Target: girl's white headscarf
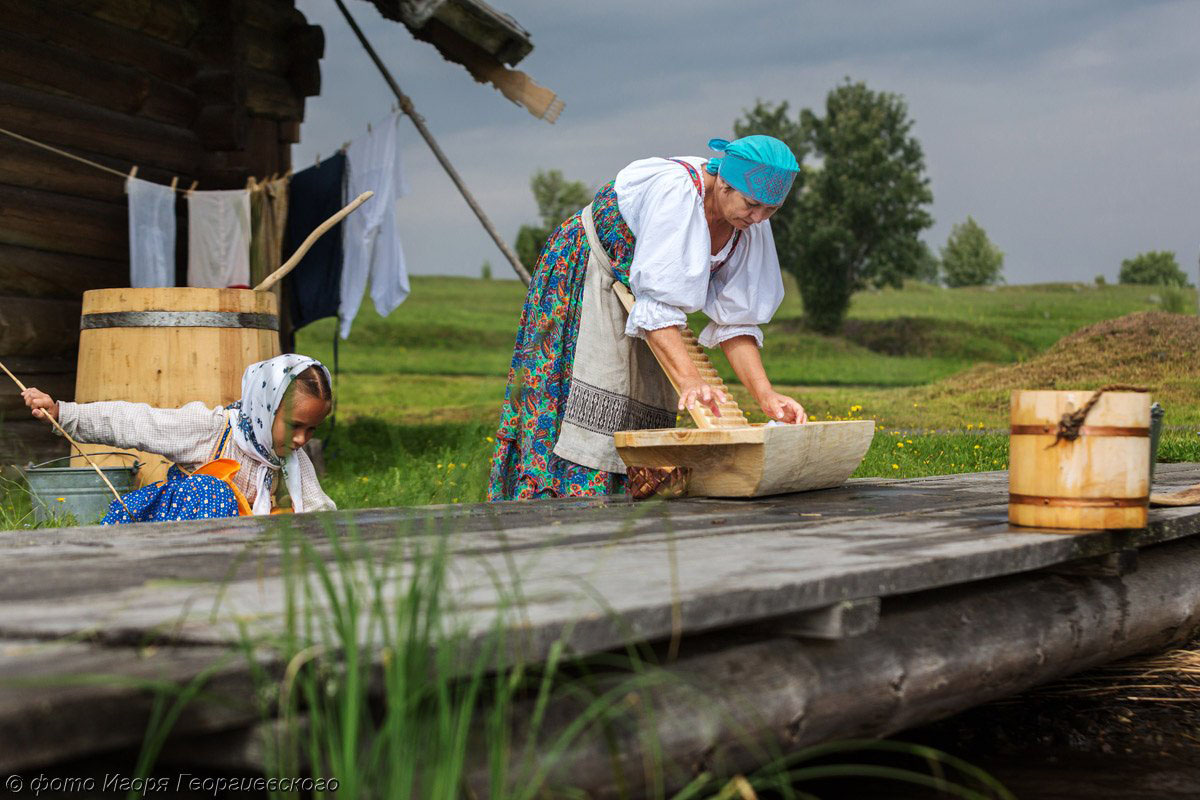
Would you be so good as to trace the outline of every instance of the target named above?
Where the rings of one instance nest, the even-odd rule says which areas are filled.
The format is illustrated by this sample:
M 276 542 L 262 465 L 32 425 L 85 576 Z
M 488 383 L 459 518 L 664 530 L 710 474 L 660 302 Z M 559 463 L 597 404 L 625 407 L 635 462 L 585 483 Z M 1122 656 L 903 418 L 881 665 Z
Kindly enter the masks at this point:
M 295 354 L 286 354 L 248 366 L 243 374 L 241 399 L 228 407 L 233 437 L 240 448 L 256 461 L 268 467 L 257 491 L 252 510 L 255 515 L 271 513 L 271 491 L 275 469 L 282 471 L 295 512 L 304 512 L 298 456 L 294 450 L 282 460 L 274 452 L 272 429 L 275 415 L 291 382 L 297 375 L 314 366 L 325 372 L 327 382 L 330 377 L 327 369 L 318 361 L 309 357 Z

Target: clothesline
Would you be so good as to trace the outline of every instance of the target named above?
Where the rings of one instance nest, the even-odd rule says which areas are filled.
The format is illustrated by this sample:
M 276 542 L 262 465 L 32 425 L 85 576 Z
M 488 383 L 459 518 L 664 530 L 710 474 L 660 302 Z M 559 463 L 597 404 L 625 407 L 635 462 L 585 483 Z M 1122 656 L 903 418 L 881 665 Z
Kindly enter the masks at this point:
M 136 164 L 127 173 L 77 155 L 45 143 L 1 127 L 0 133 L 28 144 L 78 162 L 124 179 L 135 177 L 138 169 Z M 194 180 L 190 186 L 185 189 L 177 186 L 177 178 L 173 178 L 170 187 L 174 191 L 185 195 L 196 190 L 199 182 Z M 263 181 L 257 181 L 252 177 L 248 180 L 247 188 L 256 188 L 279 177 L 277 175 Z M 291 172 L 290 168 L 285 176 Z

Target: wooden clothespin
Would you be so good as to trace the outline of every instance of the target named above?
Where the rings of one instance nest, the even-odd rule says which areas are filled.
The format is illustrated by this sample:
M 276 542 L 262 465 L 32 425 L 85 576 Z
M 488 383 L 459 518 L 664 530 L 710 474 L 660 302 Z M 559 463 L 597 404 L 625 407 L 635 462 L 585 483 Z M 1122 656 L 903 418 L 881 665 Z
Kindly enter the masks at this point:
M 131 169 L 128 176 L 131 179 L 136 177 L 138 170 L 138 166 L 134 165 Z
M 193 180 L 191 184 L 187 190 L 186 189 L 186 194 L 190 195 L 198 186 L 198 180 Z
M 319 166 L 321 162 L 320 153 L 318 152 L 315 156 L 314 166 L 320 167 Z
M 178 181 L 178 176 L 173 176 L 170 183 L 170 189 L 174 191 L 177 189 Z

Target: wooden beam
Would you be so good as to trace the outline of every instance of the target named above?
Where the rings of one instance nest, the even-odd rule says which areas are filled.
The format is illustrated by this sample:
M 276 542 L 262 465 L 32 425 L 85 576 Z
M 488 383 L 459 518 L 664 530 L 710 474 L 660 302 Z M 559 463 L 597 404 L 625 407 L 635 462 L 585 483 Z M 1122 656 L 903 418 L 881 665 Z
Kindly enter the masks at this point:
M 288 81 L 286 77 L 258 70 L 248 69 L 246 73 L 246 106 L 250 113 L 276 120 L 294 120 L 303 118 L 304 110 L 304 97 L 296 91 Z
M 875 629 L 879 622 L 881 602 L 879 597 L 841 601 L 825 607 L 781 618 L 775 629 L 781 634 L 795 637 L 831 640 L 849 638 L 867 633 Z

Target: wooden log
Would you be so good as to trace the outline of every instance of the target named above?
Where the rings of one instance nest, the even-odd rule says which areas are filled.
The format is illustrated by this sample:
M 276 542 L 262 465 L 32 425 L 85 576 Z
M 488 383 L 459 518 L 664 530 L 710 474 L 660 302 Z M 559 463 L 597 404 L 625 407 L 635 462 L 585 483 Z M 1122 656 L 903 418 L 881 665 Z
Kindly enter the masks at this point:
M 4 136 L 0 136 L 0 183 L 20 187 L 120 204 L 126 204 L 125 182 L 120 176 L 94 169 L 62 156 Z M 186 185 L 192 179 L 191 175 L 174 173 L 151 166 L 139 166 L 138 178 L 168 185 L 173 177 Z M 128 162 L 98 154 L 81 152 L 76 148 L 62 147 L 61 149 L 121 172 L 129 170 Z
M 32 249 L 0 243 L 0 295 L 79 300 L 84 291 L 129 284 L 129 266 L 127 261 L 103 260 L 83 256 Z
M 648 674 L 651 679 L 620 693 L 628 712 L 611 715 L 607 724 L 568 738 L 567 729 L 578 722 L 590 699 L 577 693 L 555 693 L 543 716 L 532 698 L 514 705 L 513 766 L 534 758 L 550 771 L 546 796 L 629 797 L 651 793 L 649 764 L 661 767 L 667 794 L 687 784 L 702 770 L 728 775 L 751 771 L 779 755 L 837 739 L 884 737 L 1115 659 L 1183 642 L 1200 628 L 1200 584 L 1189 578 L 1200 568 L 1200 542 L 1190 539 L 1151 549 L 1143 572 L 1120 579 L 1083 578 L 1069 581 L 1037 572 L 896 599 L 873 632 L 832 642 L 807 642 L 778 636 L 752 640 L 744 631 L 717 633 L 684 643 L 679 659 Z M 205 769 L 263 770 L 280 725 L 273 720 L 232 731 L 210 722 L 209 733 L 175 738 L 169 749 L 178 754 L 196 753 Z M 37 726 L 1 756 L 0 769 L 27 769 L 33 754 L 49 753 L 50 731 Z M 475 737 L 468 755 L 468 794 L 488 797 L 490 776 L 486 740 Z M 41 689 L 22 704 L 0 702 L 0 741 L 4 741 L 4 723 L 58 698 Z M 600 677 L 593 672 L 592 692 L 615 690 L 628 676 L 613 672 Z M 120 716 L 110 732 L 121 743 L 131 738 L 132 721 Z M 80 720 L 93 720 L 97 712 L 78 696 L 71 707 Z M 79 755 L 79 737 L 68 737 L 59 761 Z M 228 707 L 250 706 L 249 695 L 225 695 Z M 545 759 L 549 746 L 569 742 L 554 762 Z M 1046 614 L 1046 608 L 1071 608 L 1072 614 Z M 535 712 L 543 721 L 537 731 L 530 731 Z M 524 742 L 533 742 L 535 753 L 524 751 Z M 64 667 L 50 667 L 49 674 L 62 674 Z M 163 648 L 164 658 L 179 651 Z
M 232 104 L 211 104 L 201 109 L 196 120 L 195 131 L 204 149 L 212 151 L 241 150 L 245 145 L 249 122 L 244 106 Z
M 198 107 L 195 95 L 185 89 L 152 77 L 143 71 L 101 60 L 53 45 L 47 45 L 26 37 L 0 31 L 0 49 L 6 56 L 0 63 L 0 79 L 12 84 L 74 98 L 88 104 L 127 114 L 135 114 L 185 128 L 190 126 Z
M 128 208 L 121 205 L 37 190 L 0 185 L 0 243 L 53 252 L 63 252 L 111 261 L 125 261 L 128 257 Z
M 321 83 L 320 61 L 324 54 L 325 46 L 324 32 L 320 26 L 306 25 L 291 29 L 287 34 L 288 51 L 292 59 L 287 70 L 287 78 L 297 93 L 303 97 L 320 95 Z
M 295 120 L 303 118 L 304 108 L 304 97 L 295 90 L 285 77 L 258 70 L 250 69 L 246 71 L 246 106 L 251 113 L 275 120 Z
M 60 437 L 55 435 L 49 425 L 42 421 L 18 415 L 6 415 L 0 419 L 0 466 L 35 464 L 54 458 L 68 455 L 68 444 Z
M 245 6 L 241 18 L 247 26 L 259 28 L 272 34 L 282 34 L 292 27 L 308 24 L 306 18 L 291 2 L 281 2 L 277 0 L 245 0 Z
M 4 362 L 27 386 L 41 389 L 56 399 L 70 400 L 74 397 L 75 371 L 52 373 L 22 369 L 9 363 L 12 359 L 5 358 Z M 10 383 L 0 393 L 0 418 L 16 420 L 22 419 L 30 413 L 16 388 Z M 64 363 L 64 359 L 56 359 L 55 363 L 60 364 Z M 49 428 L 49 423 L 43 422 L 39 423 Z
M 802 638 L 830 640 L 841 639 L 862 635 L 875 629 L 880 621 L 881 598 L 874 597 L 842 601 L 822 608 L 784 617 L 771 627 L 781 634 Z
M 1146 551 L 1140 571 L 1120 579 L 1081 578 L 1069 581 L 1046 575 L 1019 576 L 911 597 L 888 609 L 876 630 L 859 637 L 819 644 L 777 639 L 722 647 L 718 638 L 698 643 L 693 656 L 685 651 L 648 690 L 634 690 L 630 708 L 652 708 L 655 713 L 630 713 L 622 722 L 574 739 L 551 769 L 549 795 L 569 788 L 596 799 L 641 796 L 648 786 L 649 742 L 664 755 L 667 793 L 684 787 L 701 769 L 730 774 L 750 772 L 781 753 L 839 739 L 884 737 L 1109 661 L 1185 641 L 1200 628 L 1200 585 L 1191 578 L 1200 567 L 1200 541 L 1185 540 Z M 551 705 L 536 739 L 545 744 L 558 741 L 579 717 L 587 701 L 562 699 Z M 481 752 L 466 763 L 477 764 L 468 783 L 476 795 L 485 796 L 489 785 L 485 754 Z M 531 719 L 535 703 L 526 700 L 514 711 L 519 720 Z M 518 725 L 512 741 L 524 742 L 529 725 Z M 1071 608 L 1071 614 L 1046 614 L 1047 608 Z M 601 690 L 617 686 L 617 677 L 599 683 Z M 514 760 L 531 755 L 517 751 Z
M 1060 438 L 1055 434 L 1064 415 L 1084 410 L 1097 394 L 1090 391 L 1014 391 L 1011 398 L 1010 477 L 1009 521 L 1016 525 L 1081 530 L 1135 528 L 1146 525 L 1149 497 L 1149 438 L 1151 397 L 1146 393 L 1114 391 L 1101 394 L 1078 428 L 1077 438 Z
M 50 358 L 74 358 L 79 340 L 79 317 L 81 305 L 78 301 L 37 299 L 22 297 L 0 296 L 0 356 L 10 355 Z
M 190 0 L 166 3 L 155 0 L 62 0 L 61 5 L 78 12 L 180 47 L 188 47 L 199 30 L 203 21 L 201 11 L 197 3 Z
M 136 68 L 181 88 L 186 88 L 194 76 L 196 69 L 196 57 L 186 49 L 68 8 L 65 4 L 43 0 L 0 0 L 0 14 L 6 30 L 74 52 L 98 62 L 118 64 Z
M 6 84 L 0 84 L 0 116 L 6 128 L 53 145 L 77 148 L 84 151 L 105 153 L 112 157 L 122 159 L 129 165 L 153 165 L 180 175 L 191 173 L 200 154 L 196 136 L 191 131 L 150 120 L 98 108 L 69 99 Z

